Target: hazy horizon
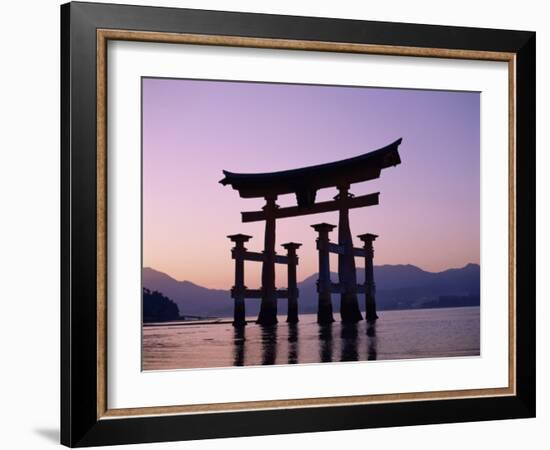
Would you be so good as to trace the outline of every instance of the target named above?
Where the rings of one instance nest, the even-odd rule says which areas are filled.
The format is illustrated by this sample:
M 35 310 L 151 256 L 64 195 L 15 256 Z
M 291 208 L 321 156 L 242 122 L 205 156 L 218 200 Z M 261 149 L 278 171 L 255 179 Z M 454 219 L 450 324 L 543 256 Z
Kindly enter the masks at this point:
M 431 271 L 423 269 L 417 265 L 411 264 L 375 264 L 373 268 L 379 268 L 387 266 L 411 266 L 419 269 L 427 273 L 433 274 L 437 274 L 445 272 L 451 270 L 460 270 L 470 265 L 474 265 L 480 267 L 479 263 L 471 263 L 471 262 L 459 267 L 451 267 L 437 271 Z M 197 285 L 203 287 L 205 287 L 189 279 L 179 279 L 171 274 L 160 270 L 150 266 L 144 266 L 141 270 L 152 270 L 156 272 L 162 273 L 170 277 L 178 282 L 189 282 Z M 297 280 L 298 284 L 317 274 L 318 270 L 305 276 L 300 276 L 298 273 Z M 331 274 L 337 274 L 337 267 L 331 265 Z M 361 271 L 365 267 L 357 263 L 356 270 Z M 214 287 L 209 289 L 223 290 L 225 288 L 218 288 Z
M 269 172 L 329 162 L 358 155 L 384 146 L 401 137 L 403 142 L 399 149 L 402 161 L 400 165 L 382 171 L 380 179 L 352 185 L 350 191 L 357 195 L 380 191 L 380 205 L 350 211 L 352 235 L 368 232 L 381 236 L 375 241 L 375 266 L 411 264 L 431 273 L 479 263 L 480 191 L 479 175 L 480 139 L 480 93 L 415 90 L 143 78 L 143 265 L 165 273 L 177 280 L 187 280 L 208 288 L 227 289 L 233 285 L 234 265 L 230 252 L 232 245 L 226 236 L 235 232 L 254 236 L 246 245 L 250 251 L 262 251 L 264 223 L 240 223 L 240 212 L 261 209 L 262 199 L 241 199 L 237 192 L 218 183 L 224 169 L 237 172 Z M 277 220 L 277 252 L 283 252 L 280 244 L 290 241 L 300 242 L 298 279 L 302 280 L 317 272 L 316 234 L 309 225 L 321 222 L 338 224 L 338 212 Z M 261 264 L 251 262 L 246 265 L 246 283 L 249 288 L 259 288 Z M 329 200 L 337 193 L 333 188 L 318 191 L 317 200 Z M 280 196 L 277 203 L 283 206 L 295 204 L 295 196 Z M 286 284 L 285 267 L 277 267 L 278 286 Z M 336 258 L 333 254 L 330 269 L 336 271 Z M 336 230 L 330 234 L 332 242 L 338 238 Z M 359 268 L 363 261 L 356 259 Z

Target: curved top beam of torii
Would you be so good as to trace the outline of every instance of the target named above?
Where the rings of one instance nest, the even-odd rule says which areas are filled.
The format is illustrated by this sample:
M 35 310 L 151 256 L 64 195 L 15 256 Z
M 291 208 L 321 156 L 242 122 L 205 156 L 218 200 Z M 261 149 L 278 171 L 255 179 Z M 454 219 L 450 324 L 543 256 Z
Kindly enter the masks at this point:
M 382 169 L 401 164 L 398 148 L 402 141 L 401 138 L 382 148 L 354 157 L 334 162 L 284 171 L 265 173 L 235 173 L 223 170 L 225 177 L 219 182 L 224 185 L 230 185 L 237 190 L 242 198 L 271 197 L 279 195 L 295 193 L 299 207 L 310 206 L 314 204 L 317 190 L 324 188 L 343 186 L 378 178 Z

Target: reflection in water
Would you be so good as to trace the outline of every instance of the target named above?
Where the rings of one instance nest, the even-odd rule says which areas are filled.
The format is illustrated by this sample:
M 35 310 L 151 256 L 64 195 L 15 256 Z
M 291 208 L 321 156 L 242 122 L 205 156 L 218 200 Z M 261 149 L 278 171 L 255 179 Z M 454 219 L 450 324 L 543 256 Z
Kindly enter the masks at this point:
M 277 325 L 261 325 L 262 356 L 262 365 L 270 365 L 275 364 L 277 353 Z
M 298 361 L 298 346 L 299 348 L 298 339 L 298 327 L 296 323 L 293 324 L 289 323 L 288 326 L 288 364 L 296 364 Z
M 341 353 L 341 361 L 358 361 L 357 341 L 358 333 L 358 326 L 355 322 L 355 324 L 342 324 L 341 331 L 342 344 Z
M 340 361 L 360 361 L 358 349 L 361 339 L 358 332 L 360 324 L 341 324 L 341 356 Z M 261 351 L 261 365 L 276 365 L 278 348 L 277 335 L 277 324 L 268 326 L 260 326 Z M 321 362 L 333 362 L 334 356 L 333 324 L 318 325 L 319 357 Z M 245 362 L 245 326 L 234 328 L 233 341 L 233 366 L 243 366 Z M 300 362 L 299 355 L 299 329 L 298 324 L 288 324 L 288 364 L 296 364 Z M 377 352 L 376 322 L 366 322 L 366 337 L 367 360 L 377 360 Z
M 367 322 L 367 329 L 366 333 L 368 337 L 367 342 L 367 360 L 377 360 L 377 349 L 376 326 L 376 322 Z
M 193 368 L 242 366 L 255 366 L 263 364 L 305 364 L 359 360 L 360 361 L 435 357 L 478 356 L 480 347 L 479 307 L 445 308 L 427 310 L 384 311 L 380 320 L 373 324 L 363 320 L 355 326 L 344 327 L 340 321 L 324 326 L 318 325 L 316 314 L 303 314 L 298 324 L 291 326 L 282 323 L 284 316 L 280 317 L 276 337 L 274 327 L 260 327 L 252 318 L 246 327 L 233 328 L 228 320 L 206 324 L 187 321 L 146 326 L 143 329 L 143 370 L 167 370 Z
M 327 325 L 319 325 L 319 332 L 320 358 L 321 362 L 332 362 L 333 343 L 332 338 L 332 323 Z
M 245 326 L 234 327 L 234 338 L 233 336 L 234 344 L 234 366 L 244 366 L 244 354 L 245 332 Z

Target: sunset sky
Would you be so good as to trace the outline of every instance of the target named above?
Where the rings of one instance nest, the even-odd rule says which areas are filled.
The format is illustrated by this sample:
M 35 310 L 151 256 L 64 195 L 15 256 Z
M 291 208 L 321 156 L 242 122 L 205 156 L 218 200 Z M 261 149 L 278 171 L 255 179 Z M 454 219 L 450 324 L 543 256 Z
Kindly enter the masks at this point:
M 480 93 L 322 86 L 160 79 L 143 78 L 143 265 L 162 271 L 179 280 L 188 280 L 205 287 L 227 289 L 233 285 L 234 268 L 227 234 L 243 233 L 253 236 L 246 246 L 251 251 L 262 251 L 264 226 L 263 222 L 242 224 L 240 212 L 261 209 L 263 199 L 242 199 L 232 187 L 219 184 L 224 169 L 236 172 L 270 172 L 324 163 L 355 156 L 384 146 L 401 137 L 403 141 L 399 149 L 402 164 L 382 171 L 380 179 L 352 185 L 350 191 L 357 195 L 380 191 L 380 205 L 350 211 L 350 221 L 353 236 L 368 232 L 380 235 L 375 244 L 375 264 L 413 264 L 429 271 L 438 271 L 479 262 L 480 199 Z M 338 224 L 338 212 L 277 220 L 277 251 L 285 254 L 280 244 L 291 241 L 303 243 L 299 253 L 298 279 L 302 280 L 317 271 L 316 234 L 309 225 L 321 222 Z M 249 262 L 246 266 L 246 283 L 249 288 L 260 287 L 260 263 Z M 336 193 L 335 188 L 318 191 L 317 200 L 330 200 Z M 278 205 L 287 206 L 295 204 L 295 195 L 286 195 L 278 198 Z M 283 287 L 287 284 L 284 267 L 277 267 L 277 285 Z M 332 257 L 332 271 L 336 271 L 336 257 Z M 330 235 L 333 241 L 338 240 L 336 230 Z

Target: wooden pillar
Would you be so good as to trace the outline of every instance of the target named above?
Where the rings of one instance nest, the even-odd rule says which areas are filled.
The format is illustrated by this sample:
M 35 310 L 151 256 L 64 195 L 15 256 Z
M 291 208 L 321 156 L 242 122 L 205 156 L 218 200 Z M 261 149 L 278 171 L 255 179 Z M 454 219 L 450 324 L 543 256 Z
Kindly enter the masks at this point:
M 379 236 L 369 233 L 368 233 L 357 236 L 364 242 L 365 260 L 365 296 L 366 318 L 367 321 L 372 322 L 376 321 L 378 317 L 376 310 L 376 303 L 375 298 L 376 290 L 374 278 L 373 261 L 374 252 L 373 247 L 373 241 Z
M 329 324 L 334 322 L 331 298 L 330 260 L 329 257 L 329 234 L 335 227 L 335 225 L 324 223 L 312 225 L 313 229 L 318 233 L 317 246 L 319 261 L 319 277 L 317 282 L 318 300 L 318 305 L 317 322 L 320 324 Z
M 287 265 L 287 277 L 288 281 L 287 285 L 288 297 L 288 305 L 287 322 L 294 324 L 299 321 L 298 314 L 298 299 L 299 293 L 297 285 L 297 268 L 298 262 L 297 249 L 303 244 L 291 242 L 282 245 L 287 251 L 288 264 Z
M 235 284 L 231 290 L 231 294 L 234 300 L 234 317 L 233 326 L 237 327 L 246 325 L 245 312 L 245 293 L 246 287 L 244 283 L 244 256 L 246 249 L 244 245 L 252 236 L 242 234 L 237 234 L 226 236 L 235 244 L 232 250 L 232 257 L 235 261 Z
M 338 186 L 339 193 L 335 198 L 339 203 L 338 245 L 343 248 L 343 252 L 338 255 L 338 265 L 339 283 L 341 287 L 341 302 L 340 311 L 342 322 L 347 323 L 355 323 L 363 319 L 359 307 L 357 296 L 357 281 L 353 245 L 349 221 L 349 209 L 348 200 L 353 196 L 348 192 L 349 185 Z
M 265 223 L 265 231 L 262 272 L 262 294 L 261 305 L 257 323 L 264 325 L 271 325 L 277 323 L 277 296 L 275 282 L 275 258 L 276 228 L 276 211 L 278 207 L 275 202 L 276 196 L 266 197 L 266 204 L 263 208 L 266 216 Z

